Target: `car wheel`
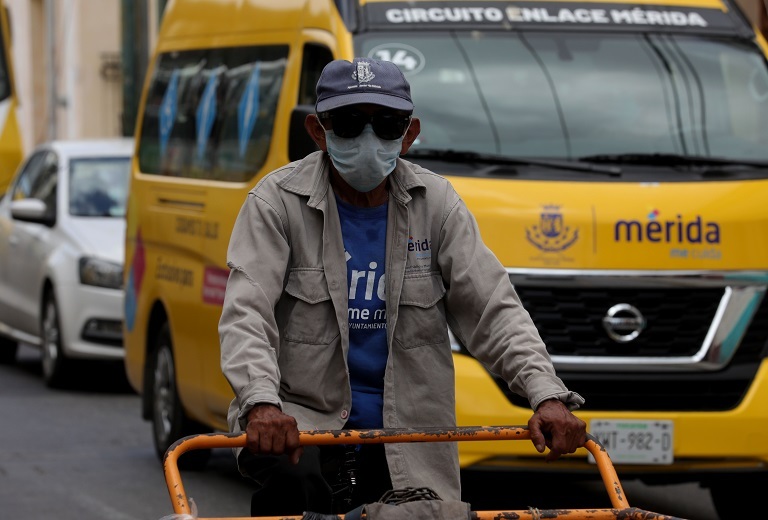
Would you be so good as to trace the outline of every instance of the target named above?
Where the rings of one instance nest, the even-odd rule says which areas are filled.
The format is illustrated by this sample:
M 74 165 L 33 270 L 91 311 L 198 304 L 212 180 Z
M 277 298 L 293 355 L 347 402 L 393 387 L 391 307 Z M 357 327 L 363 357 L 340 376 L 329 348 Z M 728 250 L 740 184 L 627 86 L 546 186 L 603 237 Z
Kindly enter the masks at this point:
M 18 346 L 18 342 L 9 338 L 0 337 L 0 365 L 9 365 L 15 363 Z
M 184 411 L 177 391 L 175 365 L 169 327 L 166 322 L 160 329 L 155 340 L 152 376 L 152 419 L 154 444 L 158 458 L 162 461 L 168 448 L 176 441 L 186 436 L 199 433 L 207 433 L 211 431 L 199 423 L 188 418 Z M 185 454 L 177 460 L 180 469 L 203 469 L 211 456 L 211 450 L 195 450 Z
M 739 475 L 735 475 L 720 479 L 709 484 L 711 497 L 720 520 L 733 520 L 754 517 L 756 511 L 764 510 L 764 498 L 762 493 L 753 491 L 768 489 L 768 472 L 761 472 Z
M 55 388 L 64 386 L 66 382 L 70 363 L 63 351 L 59 314 L 53 291 L 47 291 L 44 301 L 41 325 L 42 369 L 44 380 L 47 386 Z

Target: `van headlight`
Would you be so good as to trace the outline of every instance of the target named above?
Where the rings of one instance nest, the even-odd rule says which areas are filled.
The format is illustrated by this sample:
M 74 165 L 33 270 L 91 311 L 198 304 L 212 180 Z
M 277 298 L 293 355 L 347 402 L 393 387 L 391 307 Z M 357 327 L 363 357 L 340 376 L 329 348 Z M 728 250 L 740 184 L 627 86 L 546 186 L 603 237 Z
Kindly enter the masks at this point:
M 79 262 L 79 268 L 80 282 L 85 285 L 109 288 L 114 289 L 121 289 L 123 282 L 123 268 L 121 264 L 111 262 L 96 258 L 88 257 L 82 257 Z

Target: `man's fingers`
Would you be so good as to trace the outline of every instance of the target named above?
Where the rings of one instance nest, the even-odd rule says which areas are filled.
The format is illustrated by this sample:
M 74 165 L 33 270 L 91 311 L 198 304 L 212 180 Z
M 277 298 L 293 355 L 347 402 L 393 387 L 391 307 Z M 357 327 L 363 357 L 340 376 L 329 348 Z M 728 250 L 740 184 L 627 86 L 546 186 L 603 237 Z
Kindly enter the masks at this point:
M 567 449 L 566 453 L 573 453 L 584 444 L 586 439 L 585 436 L 580 435 L 579 432 L 573 432 L 568 439 L 568 443 L 566 449 Z
M 247 431 L 246 444 L 248 450 L 252 453 L 257 454 L 259 449 L 259 434 L 258 430 L 249 428 Z
M 530 434 L 530 438 L 536 449 L 539 453 L 543 453 L 546 445 L 544 436 L 539 425 L 538 421 L 531 420 L 528 425 Z
M 550 456 L 552 456 L 552 452 L 556 453 L 555 459 L 559 457 L 560 455 L 568 453 L 572 453 L 576 450 L 571 448 L 573 443 L 571 439 L 566 435 L 562 434 L 552 439 L 551 451 Z
M 556 458 L 564 454 L 568 454 L 576 452 L 579 448 L 583 446 L 586 440 L 586 435 L 576 430 L 568 429 L 564 432 L 552 437 L 550 443 L 550 447 L 552 451 L 557 453 Z
M 585 444 L 586 440 L 586 435 L 585 430 L 580 427 L 581 425 L 577 423 L 566 426 L 566 432 L 563 436 L 561 449 L 562 453 L 573 453 Z
M 259 453 L 264 454 L 273 454 L 273 441 L 272 436 L 273 432 L 268 429 L 261 431 L 259 437 Z
M 283 413 L 278 407 L 270 404 L 255 405 L 248 415 L 246 447 L 254 454 L 279 455 L 286 453 L 290 455 L 299 447 L 299 434 L 296 419 Z
M 303 449 L 301 446 L 290 452 L 290 461 L 293 465 L 298 464 L 300 458 L 303 453 Z
M 554 461 L 563 455 L 575 452 L 579 446 L 576 442 L 577 437 L 567 430 L 558 434 L 553 434 L 550 444 L 550 452 L 545 459 L 549 462 Z
M 285 439 L 285 451 L 289 454 L 290 460 L 292 464 L 297 464 L 302 453 L 303 453 L 303 449 L 300 445 L 299 433 L 297 428 L 292 428 L 287 431 Z
M 563 453 L 558 450 L 553 448 L 550 451 L 546 456 L 545 459 L 546 462 L 551 462 L 558 459 L 562 454 Z
M 294 451 L 300 447 L 300 441 L 299 432 L 296 426 L 288 429 L 286 433 L 285 440 L 285 451 L 290 452 Z
M 562 403 L 554 400 L 547 400 L 542 403 L 531 418 L 528 424 L 531 440 L 538 451 L 543 454 L 545 446 L 551 448 L 546 457 L 547 462 L 555 460 L 564 454 L 573 453 L 586 442 L 586 423 L 572 414 Z
M 273 454 L 283 454 L 286 450 L 286 440 L 287 432 L 281 431 L 276 431 L 272 437 L 272 444 L 271 449 Z

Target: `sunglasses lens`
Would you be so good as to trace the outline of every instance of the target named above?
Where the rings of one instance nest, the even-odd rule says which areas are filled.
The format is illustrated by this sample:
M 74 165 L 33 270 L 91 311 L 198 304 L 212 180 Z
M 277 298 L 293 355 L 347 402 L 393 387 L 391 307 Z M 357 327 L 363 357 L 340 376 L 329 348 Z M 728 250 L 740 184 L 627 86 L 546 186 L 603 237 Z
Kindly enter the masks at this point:
M 367 123 L 368 119 L 364 114 L 354 111 L 339 111 L 331 114 L 331 119 L 334 133 L 339 137 L 344 138 L 351 138 L 358 137 Z
M 373 116 L 372 121 L 372 127 L 377 136 L 385 140 L 396 140 L 403 136 L 408 122 L 410 118 L 392 113 L 380 113 Z
M 353 110 L 338 110 L 329 114 L 332 124 L 334 134 L 342 138 L 353 138 L 359 136 L 363 130 L 366 124 L 370 122 L 374 131 L 379 138 L 386 140 L 396 140 L 403 136 L 411 117 L 389 112 L 380 112 L 370 116 L 361 112 Z

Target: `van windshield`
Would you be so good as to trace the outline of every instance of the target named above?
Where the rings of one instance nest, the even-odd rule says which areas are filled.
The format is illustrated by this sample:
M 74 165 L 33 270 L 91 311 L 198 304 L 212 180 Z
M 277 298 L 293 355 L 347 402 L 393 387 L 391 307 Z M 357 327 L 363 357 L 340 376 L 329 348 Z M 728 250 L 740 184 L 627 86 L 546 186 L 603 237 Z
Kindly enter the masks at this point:
M 409 33 L 369 33 L 358 36 L 358 55 L 393 61 L 405 72 L 411 86 L 416 116 L 421 117 L 422 131 L 413 149 L 465 151 L 506 156 L 574 159 L 596 155 L 647 154 L 674 154 L 768 161 L 768 75 L 766 61 L 752 43 L 732 38 L 643 33 L 597 33 L 509 32 L 477 30 Z

